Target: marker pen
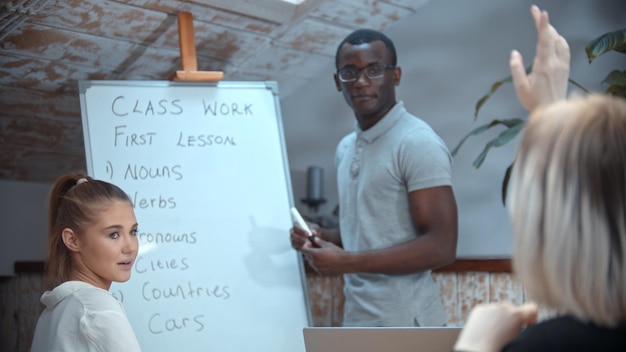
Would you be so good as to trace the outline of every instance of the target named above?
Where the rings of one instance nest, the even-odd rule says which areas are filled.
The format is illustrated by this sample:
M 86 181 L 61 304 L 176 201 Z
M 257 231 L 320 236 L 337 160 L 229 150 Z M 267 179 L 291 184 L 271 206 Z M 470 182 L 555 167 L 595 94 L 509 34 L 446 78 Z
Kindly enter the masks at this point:
M 319 248 L 319 246 L 315 243 L 313 234 L 309 227 L 298 211 L 295 207 L 292 207 L 291 210 L 293 221 L 307 232 L 308 236 L 309 239 L 314 248 Z

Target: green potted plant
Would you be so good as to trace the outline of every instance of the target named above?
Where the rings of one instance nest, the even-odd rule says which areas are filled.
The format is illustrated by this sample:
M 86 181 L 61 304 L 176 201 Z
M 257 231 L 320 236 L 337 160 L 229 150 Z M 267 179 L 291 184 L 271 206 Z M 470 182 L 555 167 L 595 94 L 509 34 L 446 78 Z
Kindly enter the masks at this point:
M 469 137 L 479 135 L 497 126 L 504 126 L 505 128 L 497 137 L 487 142 L 484 148 L 472 164 L 475 168 L 479 168 L 482 164 L 491 148 L 498 147 L 507 144 L 517 136 L 526 124 L 526 119 L 518 118 L 513 118 L 509 119 L 496 119 L 488 123 L 475 128 L 463 137 L 452 151 L 452 155 L 455 156 L 463 144 Z M 626 54 L 626 28 L 607 33 L 589 42 L 584 46 L 589 63 L 591 63 L 595 58 L 608 52 L 613 51 Z M 617 95 L 626 98 L 626 69 L 621 71 L 616 69 L 608 74 L 602 81 L 603 84 L 608 86 L 603 93 Z M 512 82 L 512 76 L 507 77 L 494 83 L 493 83 L 488 92 L 478 100 L 475 107 L 474 117 L 475 121 L 481 108 L 491 96 L 503 85 Z M 501 192 L 503 205 L 506 200 L 506 193 L 510 175 L 514 161 L 507 168 L 503 179 Z M 588 92 L 590 91 L 573 80 L 569 79 L 570 82 L 584 91 Z M 533 68 L 528 66 L 527 71 L 530 72 Z

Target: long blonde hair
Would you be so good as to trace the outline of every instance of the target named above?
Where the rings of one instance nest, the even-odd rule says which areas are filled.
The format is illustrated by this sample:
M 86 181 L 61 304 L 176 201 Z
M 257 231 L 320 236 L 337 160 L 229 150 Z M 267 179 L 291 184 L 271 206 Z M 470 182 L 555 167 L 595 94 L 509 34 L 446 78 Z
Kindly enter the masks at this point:
M 514 267 L 531 298 L 557 310 L 603 326 L 614 326 L 626 320 L 626 99 L 602 95 L 589 95 L 554 104 L 532 114 L 520 143 L 511 181 L 510 213 L 515 234 Z

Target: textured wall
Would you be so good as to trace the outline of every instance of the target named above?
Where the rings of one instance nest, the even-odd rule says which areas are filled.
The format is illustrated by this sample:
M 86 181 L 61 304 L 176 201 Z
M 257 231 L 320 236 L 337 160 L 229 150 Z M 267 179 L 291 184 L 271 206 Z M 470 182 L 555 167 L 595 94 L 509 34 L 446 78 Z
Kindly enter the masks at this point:
M 37 273 L 25 273 L 12 278 L 0 278 L 0 329 L 2 333 L 0 337 L 0 352 L 25 352 L 29 351 L 32 337 L 38 316 L 41 310 L 39 299 L 43 290 L 43 278 L 41 274 Z
M 525 295 L 522 285 L 509 273 L 468 271 L 470 272 L 442 272 L 433 274 L 433 278 L 440 286 L 444 308 L 446 312 L 448 326 L 463 326 L 466 319 L 471 309 L 477 304 L 495 302 L 511 302 L 515 304 L 520 304 L 530 301 Z M 314 326 L 340 326 L 342 321 L 343 303 L 343 294 L 342 290 L 343 280 L 341 276 L 333 277 L 326 277 L 313 274 L 308 274 L 307 280 Z M 552 316 L 554 312 L 544 308 L 540 308 L 539 320 Z

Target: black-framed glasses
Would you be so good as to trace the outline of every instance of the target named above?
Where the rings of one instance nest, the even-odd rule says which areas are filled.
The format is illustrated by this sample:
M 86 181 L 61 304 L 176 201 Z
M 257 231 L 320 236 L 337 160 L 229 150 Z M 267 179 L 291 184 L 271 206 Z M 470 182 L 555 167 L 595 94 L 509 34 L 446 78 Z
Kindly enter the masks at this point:
M 369 79 L 374 79 L 383 77 L 386 69 L 393 69 L 396 67 L 393 65 L 377 63 L 376 64 L 372 64 L 362 68 L 350 67 L 345 67 L 338 70 L 337 74 L 341 82 L 353 82 L 357 80 L 362 70 Z

